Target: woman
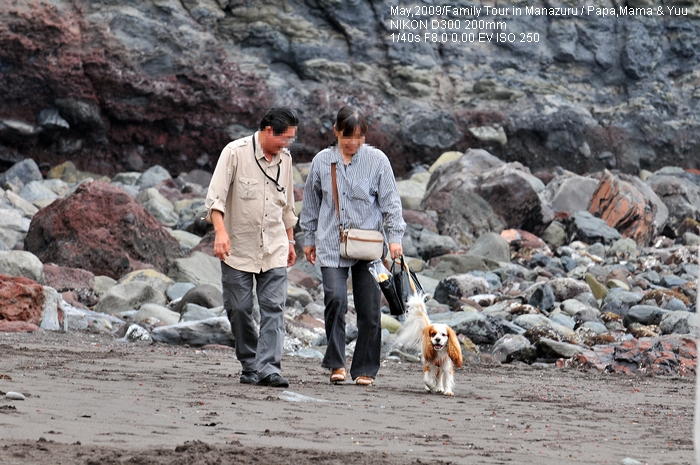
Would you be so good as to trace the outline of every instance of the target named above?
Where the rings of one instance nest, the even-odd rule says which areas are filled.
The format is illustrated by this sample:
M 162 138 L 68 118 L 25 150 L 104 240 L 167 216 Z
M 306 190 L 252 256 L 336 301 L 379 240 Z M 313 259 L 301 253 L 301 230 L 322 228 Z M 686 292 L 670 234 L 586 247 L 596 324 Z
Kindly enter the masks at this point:
M 304 252 L 307 260 L 314 265 L 318 259 L 322 273 L 325 309 L 324 317 L 328 344 L 322 366 L 331 370 L 330 382 L 336 383 L 346 381 L 345 332 L 345 316 L 347 309 L 347 279 L 351 269 L 355 310 L 357 314 L 358 335 L 350 375 L 357 385 L 372 385 L 380 367 L 381 337 L 381 292 L 368 269 L 366 261 L 348 259 L 340 256 L 340 229 L 355 228 L 383 231 L 392 259 L 402 256 L 401 242 L 405 229 L 400 199 L 390 163 L 384 152 L 364 143 L 368 125 L 365 115 L 357 108 L 345 106 L 338 112 L 334 127 L 337 144 L 318 153 L 313 159 L 305 187 L 300 223 L 305 235 Z M 337 190 L 339 201 L 339 213 L 335 209 L 331 172 L 332 164 L 336 165 Z

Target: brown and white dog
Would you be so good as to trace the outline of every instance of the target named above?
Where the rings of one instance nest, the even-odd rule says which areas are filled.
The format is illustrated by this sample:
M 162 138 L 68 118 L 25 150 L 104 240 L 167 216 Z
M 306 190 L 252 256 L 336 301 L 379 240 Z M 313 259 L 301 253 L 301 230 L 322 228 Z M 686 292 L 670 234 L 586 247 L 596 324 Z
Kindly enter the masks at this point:
M 463 362 L 460 344 L 454 331 L 447 324 L 432 323 L 428 317 L 423 295 L 415 294 L 408 299 L 406 317 L 401 329 L 398 334 L 397 342 L 406 345 L 421 346 L 423 367 L 424 374 L 423 378 L 427 391 L 441 393 L 447 395 L 453 395 L 454 385 L 454 367 L 461 367 Z

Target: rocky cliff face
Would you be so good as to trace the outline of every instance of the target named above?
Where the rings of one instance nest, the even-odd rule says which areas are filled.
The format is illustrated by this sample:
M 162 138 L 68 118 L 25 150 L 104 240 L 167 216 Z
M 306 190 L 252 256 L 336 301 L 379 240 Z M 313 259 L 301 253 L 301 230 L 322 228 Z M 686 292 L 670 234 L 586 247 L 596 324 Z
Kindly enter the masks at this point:
M 431 162 L 443 151 L 482 147 L 506 161 L 518 161 L 534 169 L 558 165 L 578 172 L 615 168 L 629 172 L 668 165 L 697 168 L 700 37 L 697 1 L 633 0 L 622 6 L 604 0 L 591 10 L 567 1 L 569 10 L 551 10 L 544 2 L 517 3 L 495 10 L 464 2 L 453 2 L 449 11 L 430 10 L 428 2 L 408 4 L 406 12 L 389 1 L 115 0 L 6 0 L 0 4 L 0 171 L 21 158 L 31 157 L 48 167 L 70 158 L 82 169 L 106 174 L 160 164 L 175 173 L 198 167 L 211 170 L 224 143 L 251 131 L 269 106 L 283 104 L 299 109 L 302 117 L 295 159 L 305 161 L 332 141 L 332 117 L 344 102 L 361 106 L 373 120 L 368 139 L 391 157 L 397 174 L 403 174 L 416 163 Z

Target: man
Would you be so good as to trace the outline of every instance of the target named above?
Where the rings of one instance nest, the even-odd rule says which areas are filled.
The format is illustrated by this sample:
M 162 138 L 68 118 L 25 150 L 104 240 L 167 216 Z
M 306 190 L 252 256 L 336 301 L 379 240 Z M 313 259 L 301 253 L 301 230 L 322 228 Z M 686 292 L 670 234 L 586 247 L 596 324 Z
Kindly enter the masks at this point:
M 241 383 L 277 387 L 288 387 L 289 381 L 281 375 L 281 360 L 285 333 L 283 313 L 287 295 L 287 268 L 295 263 L 296 257 L 293 229 L 297 219 L 294 207 L 292 163 L 291 156 L 287 148 L 295 137 L 298 124 L 297 114 L 289 108 L 271 108 L 261 121 L 259 130 L 253 135 L 231 142 L 223 149 L 212 177 L 206 200 L 207 217 L 214 226 L 215 236 L 214 253 L 221 260 L 223 299 L 235 340 L 236 355 L 242 366 Z M 260 310 L 260 331 L 256 331 L 253 315 L 253 292 L 254 282 Z

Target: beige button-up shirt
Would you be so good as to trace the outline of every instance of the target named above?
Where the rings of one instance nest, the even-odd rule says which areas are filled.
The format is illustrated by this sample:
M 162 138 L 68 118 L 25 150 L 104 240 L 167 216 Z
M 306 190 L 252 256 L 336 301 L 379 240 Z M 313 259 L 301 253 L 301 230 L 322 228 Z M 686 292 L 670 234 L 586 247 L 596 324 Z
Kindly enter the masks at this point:
M 293 187 L 292 159 L 288 150 L 284 149 L 274 156 L 269 163 L 265 157 L 256 131 L 254 136 L 255 146 L 254 152 L 251 136 L 231 142 L 223 150 L 216 165 L 206 198 L 207 220 L 211 221 L 211 210 L 217 210 L 223 213 L 225 227 L 231 242 L 230 254 L 224 263 L 235 269 L 255 273 L 279 267 L 286 267 L 289 248 L 289 244 L 286 229 L 294 226 L 297 221 L 294 202 Z M 255 158 L 271 179 L 276 179 L 279 170 L 278 184 L 285 189 L 280 193 L 274 183 L 265 176 L 256 162 Z

